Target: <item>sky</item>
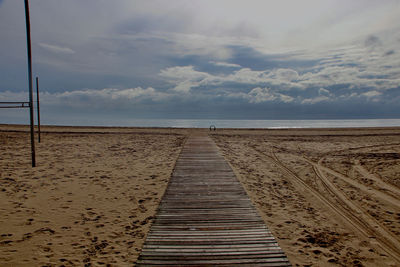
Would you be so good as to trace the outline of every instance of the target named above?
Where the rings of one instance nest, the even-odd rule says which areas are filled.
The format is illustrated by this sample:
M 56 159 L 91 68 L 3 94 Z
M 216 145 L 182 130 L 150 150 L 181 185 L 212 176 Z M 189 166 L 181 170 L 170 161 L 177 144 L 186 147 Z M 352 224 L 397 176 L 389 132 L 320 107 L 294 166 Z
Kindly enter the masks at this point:
M 40 79 L 42 122 L 52 124 L 78 124 L 100 122 L 115 124 L 131 119 L 341 119 L 400 118 L 400 0 L 315 0 L 291 1 L 245 0 L 160 1 L 106 0 L 30 0 L 32 38 L 33 74 Z M 24 1 L 0 0 L 0 101 L 28 101 L 28 83 Z M 26 109 L 1 109 L 0 123 L 22 123 L 28 120 Z

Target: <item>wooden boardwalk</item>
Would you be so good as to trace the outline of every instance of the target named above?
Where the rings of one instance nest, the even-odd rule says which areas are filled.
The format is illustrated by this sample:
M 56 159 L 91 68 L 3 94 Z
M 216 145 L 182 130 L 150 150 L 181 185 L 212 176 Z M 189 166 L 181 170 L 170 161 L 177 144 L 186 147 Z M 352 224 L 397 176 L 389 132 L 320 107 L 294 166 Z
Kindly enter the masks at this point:
M 252 204 L 244 189 L 210 137 L 193 135 L 188 139 L 178 160 L 169 185 L 160 205 L 157 215 L 148 235 L 136 266 L 149 266 L 153 265 L 166 266 L 209 266 L 220 265 L 231 266 L 235 265 L 262 266 L 291 266 L 287 258 L 281 249 Z

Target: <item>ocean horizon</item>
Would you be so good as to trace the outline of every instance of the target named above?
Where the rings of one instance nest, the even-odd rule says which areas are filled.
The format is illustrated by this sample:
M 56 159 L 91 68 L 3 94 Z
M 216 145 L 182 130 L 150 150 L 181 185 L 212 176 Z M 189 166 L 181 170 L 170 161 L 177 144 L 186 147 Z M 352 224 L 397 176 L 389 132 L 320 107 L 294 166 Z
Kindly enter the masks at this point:
M 44 123 L 49 125 L 90 126 L 123 127 L 153 127 L 168 128 L 208 128 L 213 125 L 217 128 L 252 128 L 271 129 L 294 128 L 348 128 L 371 127 L 400 127 L 400 119 L 375 119 L 331 120 L 232 120 L 210 119 L 130 119 L 130 120 L 83 121 L 78 121 L 53 122 Z

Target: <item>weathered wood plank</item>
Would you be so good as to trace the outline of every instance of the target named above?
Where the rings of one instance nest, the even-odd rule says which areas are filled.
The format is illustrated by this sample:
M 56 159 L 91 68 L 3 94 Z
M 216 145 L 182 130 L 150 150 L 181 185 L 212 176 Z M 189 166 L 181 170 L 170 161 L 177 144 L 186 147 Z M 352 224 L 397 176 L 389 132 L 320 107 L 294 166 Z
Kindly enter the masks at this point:
M 190 257 L 193 259 L 208 258 L 214 256 L 220 257 L 224 257 L 224 259 L 237 257 L 239 256 L 249 258 L 263 258 L 266 254 L 270 257 L 281 257 L 285 254 L 281 251 L 275 250 L 277 251 L 257 250 L 239 250 L 239 249 L 228 251 L 224 250 L 218 251 L 215 250 L 211 251 L 207 250 L 189 251 L 184 250 L 162 249 L 157 250 L 153 249 L 149 249 L 147 250 L 143 250 L 141 254 L 143 259 L 148 258 L 146 259 L 153 258 L 163 258 L 168 257 L 170 261 L 174 257 L 179 257 L 181 256 Z M 178 251 L 179 255 L 180 256 L 176 256 Z
M 220 154 L 217 147 L 208 136 L 192 136 L 187 141 L 176 164 L 171 180 L 162 201 L 137 263 L 138 266 L 177 266 L 204 265 L 233 266 L 241 264 L 256 266 L 290 266 L 290 263 L 273 236 L 260 217 L 243 188 L 228 164 Z
M 176 253 L 172 252 L 173 253 L 160 252 L 162 253 L 149 253 L 151 254 L 143 253 L 142 256 L 142 260 L 169 260 L 167 261 L 179 260 L 182 258 L 192 261 L 195 260 L 234 260 L 238 258 L 245 259 L 263 259 L 267 258 L 272 259 L 277 259 L 279 262 L 281 258 L 286 256 L 283 252 L 279 253 L 275 253 L 267 252 L 264 253 L 260 252 L 251 252 L 247 251 L 247 252 L 215 253 L 199 253 L 198 255 L 186 253 L 179 252 L 179 256 L 176 256 Z
M 253 266 L 259 263 L 270 264 L 266 266 L 291 266 L 289 262 L 285 258 L 287 257 L 274 258 L 270 258 L 266 257 L 262 259 L 249 259 L 237 257 L 237 258 L 229 260 L 223 259 L 216 259 L 218 260 L 213 259 L 207 260 L 208 259 L 200 260 L 189 260 L 184 258 L 186 257 L 182 257 L 178 259 L 168 260 L 144 260 L 138 259 L 138 265 L 142 265 L 146 266 L 151 264 L 154 265 L 160 265 L 164 266 L 167 265 L 178 266 L 195 265 L 199 266 L 200 265 L 206 265 L 211 266 L 223 264 L 223 265 L 238 264 L 247 264 Z
M 203 241 L 187 241 L 181 240 L 165 241 L 167 240 L 160 241 L 156 241 L 146 240 L 146 244 L 162 246 L 171 245 L 189 246 L 187 245 L 196 246 L 204 246 L 223 245 L 238 244 L 243 245 L 247 245 L 262 244 L 266 247 L 278 247 L 278 246 L 275 240 L 261 240 L 263 241 L 257 240 L 254 241 L 250 240 L 246 240 L 238 241 L 234 242 L 230 240 L 226 241 L 221 240 Z

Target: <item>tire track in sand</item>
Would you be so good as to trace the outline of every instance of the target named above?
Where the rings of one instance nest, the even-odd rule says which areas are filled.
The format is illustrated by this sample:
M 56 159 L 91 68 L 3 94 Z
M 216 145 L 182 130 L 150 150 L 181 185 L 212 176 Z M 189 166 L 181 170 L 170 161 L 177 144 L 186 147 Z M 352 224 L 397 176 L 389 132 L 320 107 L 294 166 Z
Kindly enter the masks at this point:
M 343 198 L 336 195 L 336 191 L 330 192 L 336 197 L 335 200 L 331 200 L 322 193 L 308 184 L 282 162 L 278 158 L 272 150 L 270 155 L 266 154 L 253 147 L 251 147 L 255 152 L 269 158 L 272 162 L 283 170 L 287 174 L 294 178 L 293 182 L 295 186 L 301 187 L 310 193 L 314 197 L 332 210 L 352 226 L 352 228 L 362 234 L 366 239 L 375 238 L 377 245 L 399 263 L 400 263 L 400 243 L 393 234 L 383 229 L 379 223 L 374 223 L 371 226 L 371 220 L 364 220 L 357 215 L 354 211 L 354 205 L 348 205 L 352 201 L 337 201 Z M 364 215 L 366 217 L 365 213 L 363 210 L 356 212 Z M 389 239 L 385 238 L 386 233 L 390 236 Z M 374 226 L 380 229 L 379 231 L 375 230 Z
M 319 169 L 320 170 L 330 174 L 336 177 L 341 179 L 351 185 L 363 191 L 372 197 L 375 197 L 380 199 L 388 203 L 397 207 L 400 207 L 400 200 L 384 192 L 375 189 L 364 185 L 340 173 L 322 165 L 320 160 L 316 163 L 304 157 L 296 156 L 294 156 L 300 159 L 302 159 L 308 162 L 313 166 Z
M 367 212 L 363 209 L 350 200 L 330 181 L 318 167 L 313 166 L 314 170 L 317 175 L 321 180 L 328 192 L 330 192 L 335 198 L 340 206 L 341 206 L 350 213 L 354 220 L 365 228 L 366 232 L 370 235 L 374 236 L 379 243 L 384 244 L 383 248 L 391 255 L 396 258 L 395 254 L 400 255 L 400 242 L 396 236 L 388 230 L 380 223 Z
M 353 147 L 342 149 L 330 151 L 324 155 L 330 155 L 335 154 L 352 151 L 365 149 L 378 148 L 387 147 L 400 146 L 400 143 L 392 143 L 388 144 L 380 144 L 363 146 Z
M 399 189 L 393 185 L 390 184 L 386 182 L 377 176 L 367 170 L 361 165 L 359 160 L 355 160 L 354 169 L 360 173 L 360 174 L 369 179 L 374 181 L 375 184 L 380 187 L 387 191 L 389 191 L 396 194 L 400 196 L 400 189 Z

